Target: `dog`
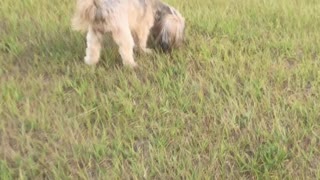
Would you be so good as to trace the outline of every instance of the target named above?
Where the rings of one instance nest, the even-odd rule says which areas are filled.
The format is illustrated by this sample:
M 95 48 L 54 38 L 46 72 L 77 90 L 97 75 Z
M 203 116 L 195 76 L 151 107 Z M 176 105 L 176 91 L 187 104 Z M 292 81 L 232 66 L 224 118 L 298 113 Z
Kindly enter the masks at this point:
M 137 65 L 134 59 L 134 48 L 145 53 L 152 53 L 153 50 L 147 47 L 148 39 L 152 38 L 155 44 L 160 46 L 163 51 L 168 52 L 175 48 L 179 47 L 182 43 L 184 39 L 185 24 L 185 20 L 179 12 L 174 8 L 159 0 L 77 0 L 76 9 L 72 21 L 72 26 L 74 30 L 85 32 L 87 33 L 86 37 L 87 45 L 86 50 L 85 63 L 91 65 L 97 64 L 100 58 L 100 53 L 102 45 L 103 35 L 106 33 L 111 33 L 112 38 L 119 48 L 119 53 L 122 59 L 123 64 L 130 67 L 136 67 Z

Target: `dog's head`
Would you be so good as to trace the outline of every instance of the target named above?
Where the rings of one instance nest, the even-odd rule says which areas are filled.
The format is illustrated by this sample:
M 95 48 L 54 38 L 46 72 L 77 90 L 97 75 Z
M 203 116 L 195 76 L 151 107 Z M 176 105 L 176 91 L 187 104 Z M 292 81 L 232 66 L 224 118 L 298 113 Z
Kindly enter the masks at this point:
M 155 14 L 155 20 L 154 25 L 151 31 L 156 44 L 159 45 L 164 52 L 168 52 L 175 48 L 180 47 L 183 42 L 184 39 L 185 21 L 181 14 L 175 9 L 165 4 L 161 3 L 157 5 L 157 6 Z

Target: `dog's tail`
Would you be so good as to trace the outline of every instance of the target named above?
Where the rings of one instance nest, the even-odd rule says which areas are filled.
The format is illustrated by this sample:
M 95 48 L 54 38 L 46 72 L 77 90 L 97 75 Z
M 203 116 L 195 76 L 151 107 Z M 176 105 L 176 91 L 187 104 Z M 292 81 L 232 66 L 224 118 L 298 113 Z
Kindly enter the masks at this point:
M 102 16 L 102 11 L 100 7 L 100 0 L 77 0 L 77 4 L 75 13 L 72 19 L 72 27 L 74 30 L 81 31 L 87 31 L 90 24 L 96 20 L 100 16 Z

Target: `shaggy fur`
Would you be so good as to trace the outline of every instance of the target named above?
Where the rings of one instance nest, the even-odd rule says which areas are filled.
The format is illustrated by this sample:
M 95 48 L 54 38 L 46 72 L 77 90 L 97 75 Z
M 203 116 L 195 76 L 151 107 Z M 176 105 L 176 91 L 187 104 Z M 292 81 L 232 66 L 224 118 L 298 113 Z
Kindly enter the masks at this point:
M 178 11 L 166 4 L 165 4 L 158 0 L 77 0 L 77 5 L 74 17 L 72 23 L 75 30 L 87 32 L 87 44 L 85 60 L 86 64 L 95 64 L 99 61 L 100 55 L 102 38 L 104 33 L 110 32 L 115 42 L 119 47 L 119 53 L 123 61 L 123 64 L 133 67 L 137 66 L 137 65 L 133 57 L 133 49 L 136 45 L 139 50 L 148 53 L 153 52 L 147 47 L 147 43 L 150 31 L 152 31 L 151 35 L 153 36 L 156 44 L 159 44 L 164 51 L 170 51 L 171 49 L 179 46 L 183 40 L 183 36 L 185 24 L 184 19 Z

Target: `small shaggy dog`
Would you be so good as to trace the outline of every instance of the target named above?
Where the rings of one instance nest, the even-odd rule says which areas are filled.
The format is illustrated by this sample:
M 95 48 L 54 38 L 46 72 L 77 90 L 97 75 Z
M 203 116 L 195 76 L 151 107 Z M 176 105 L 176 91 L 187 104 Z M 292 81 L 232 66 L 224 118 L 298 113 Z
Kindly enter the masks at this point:
M 136 44 L 138 49 L 146 53 L 152 53 L 151 49 L 147 48 L 147 42 L 150 34 L 153 38 L 156 44 L 160 45 L 164 51 L 169 51 L 173 48 L 177 47 L 182 43 L 184 34 L 185 20 L 177 10 L 159 0 L 77 0 L 77 8 L 72 23 L 74 29 L 77 30 L 87 32 L 87 44 L 85 62 L 90 65 L 95 64 L 99 61 L 103 34 L 109 32 L 112 34 L 112 38 L 119 47 L 119 51 L 124 65 L 135 67 L 137 65 L 133 57 L 133 50 Z

